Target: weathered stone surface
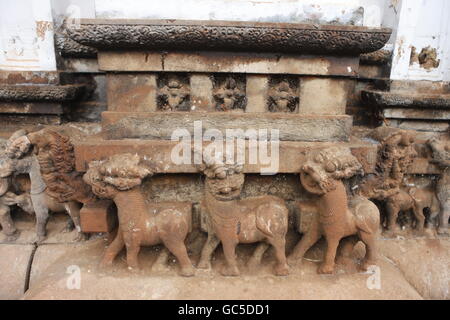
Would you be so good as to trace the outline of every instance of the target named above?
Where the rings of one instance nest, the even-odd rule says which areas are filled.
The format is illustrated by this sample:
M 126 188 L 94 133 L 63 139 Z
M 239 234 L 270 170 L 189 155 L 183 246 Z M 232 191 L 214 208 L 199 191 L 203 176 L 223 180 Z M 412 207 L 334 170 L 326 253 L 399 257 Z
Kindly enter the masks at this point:
M 1 282 L 0 291 L 0 299 L 2 300 L 6 299 L 9 300 L 21 298 L 25 291 L 27 280 L 27 273 L 32 253 L 34 249 L 33 245 L 0 244 L 0 284 Z
M 53 85 L 0 85 L 0 101 L 46 101 L 59 102 L 75 100 L 77 98 L 83 93 L 84 87 L 83 85 L 59 85 L 61 86 Z
M 339 270 L 338 274 L 327 276 L 316 275 L 317 264 L 321 261 L 307 256 L 301 266 L 291 269 L 291 274 L 286 277 L 275 277 L 271 275 L 274 259 L 273 254 L 267 254 L 257 274 L 247 271 L 240 277 L 223 277 L 218 273 L 224 262 L 220 251 L 217 255 L 211 271 L 197 270 L 195 277 L 186 278 L 178 276 L 178 263 L 170 263 L 167 271 L 154 271 L 151 267 L 159 252 L 159 247 L 143 249 L 139 257 L 143 271 L 131 275 L 121 254 L 111 272 L 99 271 L 97 266 L 105 246 L 103 238 L 85 243 L 81 246 L 59 246 L 52 249 L 52 246 L 44 246 L 38 249 L 35 256 L 36 266 L 32 271 L 31 286 L 23 298 L 28 299 L 219 299 L 389 299 L 422 299 L 421 295 L 408 282 L 402 272 L 386 259 L 380 259 L 381 281 L 381 288 L 370 290 L 367 285 L 370 274 L 357 272 L 354 257 L 350 266 L 338 265 Z M 245 265 L 255 247 L 239 246 L 237 252 L 239 267 L 246 271 Z M 71 265 L 80 267 L 81 280 L 79 289 L 70 289 L 70 277 L 74 276 L 67 269 Z M 427 262 L 408 255 L 411 259 L 425 266 Z M 193 262 L 197 263 L 197 257 L 193 255 Z M 318 250 L 324 250 L 322 245 Z
M 410 120 L 406 120 L 387 119 L 387 123 L 391 126 L 401 129 L 434 132 L 447 132 L 449 127 L 448 121 L 430 121 Z
M 439 120 L 450 120 L 450 109 L 444 110 L 431 109 L 431 110 L 424 109 L 408 108 L 409 109 L 403 108 L 387 108 L 382 111 L 383 117 L 390 119 L 416 119 Z
M 404 108 L 411 107 L 431 109 L 446 109 L 450 108 L 450 94 L 417 94 L 405 91 L 389 92 L 379 91 L 363 90 L 361 93 L 363 102 L 374 106 L 383 107 L 402 107 Z
M 214 129 L 220 130 L 225 134 L 226 129 L 240 129 L 244 130 L 251 129 L 266 129 L 270 132 L 271 128 L 279 130 L 279 139 L 293 141 L 348 141 L 351 128 L 352 120 L 350 116 L 311 116 L 275 113 L 268 114 L 252 113 L 222 113 L 218 112 L 206 113 L 181 112 L 129 113 L 111 112 L 104 112 L 102 116 L 103 120 L 103 134 L 106 139 L 123 139 L 127 138 L 156 139 L 170 139 L 174 129 L 186 128 L 193 135 L 194 121 L 202 121 L 203 130 Z
M 358 58 L 344 56 L 340 57 L 330 56 L 320 56 L 287 54 L 228 52 L 208 52 L 202 51 L 198 52 L 174 51 L 167 52 L 145 51 L 103 51 L 98 54 L 99 68 L 104 71 L 137 71 L 160 72 L 200 72 L 223 73 L 246 73 L 269 74 L 327 75 L 356 76 L 359 67 Z
M 0 71 L 0 85 L 8 85 L 31 84 L 52 84 L 54 85 L 59 84 L 59 73 L 55 71 L 20 71 Z
M 302 77 L 300 80 L 300 92 L 299 113 L 306 115 L 344 115 L 347 103 L 347 96 L 354 87 L 354 84 L 352 80 L 348 80 L 329 78 L 322 78 Z
M 58 115 L 63 113 L 62 105 L 60 103 L 42 102 L 0 102 L 0 113 L 4 113 L 27 114 L 58 114 Z
M 163 173 L 197 173 L 198 170 L 194 164 L 174 164 L 171 158 L 172 149 L 179 143 L 175 141 L 149 140 L 135 140 L 127 139 L 125 140 L 91 140 L 83 142 L 74 143 L 75 147 L 75 153 L 76 169 L 79 171 L 86 171 L 88 163 L 93 160 L 101 160 L 118 153 L 136 153 L 147 159 L 152 159 L 157 164 L 156 172 Z M 377 153 L 376 145 L 365 144 L 333 143 L 326 142 L 322 143 L 318 142 L 313 143 L 309 142 L 294 142 L 280 141 L 279 146 L 279 173 L 299 173 L 307 153 L 316 148 L 323 148 L 333 146 L 349 147 L 362 164 L 365 172 L 373 172 Z M 249 147 L 247 141 L 246 146 L 246 163 L 243 170 L 247 173 L 260 173 L 262 168 L 268 167 L 268 165 L 261 164 L 259 160 L 256 164 L 250 164 L 248 155 Z M 258 152 L 256 149 L 251 152 Z
M 134 112 L 145 111 L 149 112 L 156 111 L 157 107 L 156 95 L 157 91 L 156 74 L 107 74 L 107 96 L 108 110 L 113 111 L 129 111 Z
M 419 239 L 383 240 L 379 241 L 380 250 L 384 256 L 390 260 L 402 273 L 408 281 L 421 295 L 424 299 L 439 299 L 446 300 L 450 299 L 450 243 L 446 237 L 441 239 Z
M 382 65 L 386 64 L 390 62 L 392 58 L 392 51 L 383 49 L 377 51 L 360 55 L 360 62 L 361 64 L 370 65 Z
M 145 20 L 96 20 L 83 19 L 80 27 L 67 29 L 69 36 L 74 40 L 82 44 L 102 49 L 116 49 L 145 48 L 171 50 L 177 49 L 188 50 L 219 50 L 270 52 L 282 52 L 356 55 L 381 49 L 389 39 L 392 30 L 385 28 L 372 28 L 352 26 L 332 25 L 323 25 L 222 21 Z
M 111 200 L 100 200 L 95 202 L 85 204 L 80 211 L 80 223 L 82 232 L 89 233 L 97 233 L 110 232 L 116 227 L 117 223 L 117 209 Z
M 23 126 L 43 124 L 44 125 L 57 125 L 61 123 L 61 119 L 60 115 L 50 115 L 44 114 L 46 115 L 31 114 L 27 115 L 19 114 L 0 114 L 0 123 L 7 124 L 11 126 Z
M 247 106 L 246 104 L 245 112 L 253 113 L 258 112 L 262 113 L 267 111 L 268 82 L 268 77 L 264 75 L 247 75 L 246 80 L 246 88 Z
M 81 44 L 75 41 L 66 35 L 64 34 L 55 34 L 55 45 L 57 50 L 58 50 L 62 57 L 91 58 L 97 58 L 97 49 L 87 46 Z
M 213 91 L 213 84 L 211 79 L 209 75 L 205 74 L 192 74 L 190 77 L 190 88 L 191 110 L 194 111 L 215 111 L 215 104 L 214 99 L 212 95 Z

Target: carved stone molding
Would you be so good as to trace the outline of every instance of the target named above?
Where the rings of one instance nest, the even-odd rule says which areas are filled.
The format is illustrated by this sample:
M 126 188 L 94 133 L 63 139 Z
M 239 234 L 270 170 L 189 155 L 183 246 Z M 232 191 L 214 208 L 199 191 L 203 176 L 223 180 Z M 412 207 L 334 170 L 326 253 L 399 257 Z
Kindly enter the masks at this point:
M 62 57 L 77 58 L 97 58 L 97 49 L 87 46 L 81 44 L 73 40 L 65 34 L 61 34 L 59 35 L 55 35 L 55 44 L 57 49 Z
M 84 92 L 85 86 L 83 85 L 62 85 L 58 86 L 50 85 L 5 85 L 0 87 L 0 101 L 45 101 L 58 102 L 71 101 L 76 99 Z
M 390 62 L 392 58 L 392 51 L 386 50 L 379 50 L 374 52 L 363 54 L 360 56 L 360 60 L 361 64 L 370 65 L 382 65 L 386 64 Z
M 384 28 L 371 29 L 366 27 L 280 23 L 268 23 L 217 21 L 146 20 L 91 20 L 87 19 L 81 21 L 81 27 L 74 29 L 68 29 L 69 36 L 74 40 L 84 45 L 95 47 L 103 50 L 118 49 L 128 50 L 133 49 L 172 50 L 198 50 L 276 52 L 356 55 L 375 51 L 381 49 L 390 37 L 392 30 Z

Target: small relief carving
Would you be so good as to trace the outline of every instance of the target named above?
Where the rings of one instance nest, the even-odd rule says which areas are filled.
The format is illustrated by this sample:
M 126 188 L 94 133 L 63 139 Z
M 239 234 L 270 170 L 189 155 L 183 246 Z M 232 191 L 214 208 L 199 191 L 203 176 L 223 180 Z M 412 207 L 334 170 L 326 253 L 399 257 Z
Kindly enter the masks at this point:
M 190 107 L 190 91 L 189 80 L 186 75 L 174 74 L 168 75 L 161 75 L 158 80 L 158 90 L 157 105 L 159 110 L 166 111 L 189 111 Z
M 270 112 L 294 112 L 297 110 L 299 102 L 298 89 L 298 80 L 286 78 L 271 78 L 269 83 L 268 102 L 268 108 Z
M 267 249 L 269 244 L 274 247 L 277 260 L 275 275 L 287 275 L 289 272 L 285 254 L 285 238 L 288 227 L 288 210 L 283 199 L 273 196 L 264 196 L 240 199 L 245 177 L 242 164 L 237 163 L 225 164 L 222 158 L 203 156 L 203 164 L 199 168 L 205 175 L 205 194 L 202 206 L 207 214 L 208 238 L 202 250 L 201 257 L 198 268 L 210 269 L 211 256 L 221 242 L 227 263 L 221 274 L 227 276 L 238 276 L 240 273 L 235 255 L 236 246 L 240 243 L 259 243 L 249 264 L 250 268 L 258 265 L 262 256 Z
M 75 171 L 73 147 L 69 138 L 51 130 L 44 129 L 39 131 L 28 133 L 24 130 L 17 131 L 10 138 L 5 152 L 7 157 L 3 164 L 2 172 L 5 166 L 10 168 L 10 175 L 13 177 L 19 174 L 25 174 L 29 175 L 31 187 L 31 206 L 28 206 L 28 200 L 23 197 L 16 198 L 19 206 L 24 206 L 25 211 L 36 214 L 36 243 L 45 240 L 49 208 L 54 212 L 66 212 L 70 215 L 78 234 L 75 240 L 77 241 L 86 239 L 86 235 L 81 232 L 80 219 L 80 203 L 86 203 L 94 199 L 89 186 L 82 181 L 81 174 Z M 66 230 L 70 232 L 70 225 Z
M 442 168 L 442 172 L 439 180 L 436 185 L 436 191 L 440 204 L 439 224 L 438 231 L 439 234 L 449 234 L 450 202 L 450 141 L 439 140 L 435 138 L 428 141 L 428 145 L 429 145 L 432 151 L 433 158 L 433 162 L 437 164 Z
M 433 191 L 427 189 L 415 187 L 409 187 L 404 184 L 404 177 L 417 154 L 414 147 L 415 141 L 415 133 L 402 130 L 397 130 L 381 139 L 381 145 L 379 148 L 375 174 L 371 174 L 365 177 L 359 188 L 359 193 L 369 198 L 381 201 L 385 203 L 388 218 L 386 235 L 390 235 L 395 236 L 401 231 L 397 221 L 400 212 L 412 211 L 416 221 L 416 228 L 418 233 L 422 233 L 424 230 L 426 219 L 424 212 L 425 207 L 430 210 L 429 223 L 438 215 L 438 203 L 436 195 Z
M 229 75 L 225 77 L 219 76 L 214 76 L 214 89 L 213 94 L 216 104 L 216 110 L 220 111 L 243 110 L 245 109 L 246 102 L 245 95 L 245 81 L 242 77 Z
M 302 186 L 309 192 L 317 196 L 318 213 L 312 221 L 309 229 L 296 246 L 289 258 L 290 264 L 294 265 L 301 260 L 308 249 L 324 236 L 327 242 L 327 249 L 324 261 L 317 272 L 327 274 L 334 272 L 336 252 L 340 240 L 344 238 L 353 245 L 360 240 L 366 245 L 366 254 L 361 268 L 366 271 L 369 266 L 376 264 L 376 239 L 380 222 L 380 215 L 377 206 L 365 197 L 357 196 L 348 199 L 346 189 L 342 180 L 362 173 L 362 166 L 348 148 L 340 148 L 333 147 L 310 153 L 301 170 L 300 178 Z
M 106 160 L 91 162 L 88 170 L 83 179 L 91 186 L 94 193 L 101 198 L 112 199 L 118 208 L 119 226 L 116 237 L 106 250 L 101 263 L 103 267 L 110 266 L 119 252 L 126 246 L 128 269 L 133 270 L 139 269 L 138 254 L 141 246 L 150 246 L 162 243 L 177 258 L 181 268 L 181 275 L 186 276 L 194 276 L 194 269 L 188 255 L 184 242 L 191 227 L 192 204 L 185 202 L 165 202 L 153 203 L 147 202 L 141 189 L 141 184 L 143 179 L 153 174 L 152 164 L 144 162 L 137 154 L 117 154 Z M 167 262 L 168 254 L 165 250 L 158 260 L 163 264 Z

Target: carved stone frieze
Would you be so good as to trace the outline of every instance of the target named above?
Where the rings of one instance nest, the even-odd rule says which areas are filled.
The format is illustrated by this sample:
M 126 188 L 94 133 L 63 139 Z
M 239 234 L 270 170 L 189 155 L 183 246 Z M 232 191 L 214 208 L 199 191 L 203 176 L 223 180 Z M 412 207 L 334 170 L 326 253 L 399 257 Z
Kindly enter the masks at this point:
M 189 80 L 187 76 L 175 74 L 168 75 L 161 75 L 158 80 L 158 84 L 157 105 L 159 110 L 166 111 L 185 111 L 189 110 L 190 106 L 190 91 Z
M 293 79 L 283 78 L 281 79 L 271 79 L 271 84 L 268 95 L 268 108 L 270 112 L 294 112 L 297 110 L 299 102 L 298 87 L 298 80 L 296 81 Z
M 58 102 L 71 101 L 76 99 L 82 95 L 85 89 L 85 85 L 2 85 L 0 88 L 0 101 L 33 101 L 37 102 L 41 101 L 52 102 Z
M 216 110 L 222 111 L 239 110 L 244 110 L 246 102 L 245 95 L 245 82 L 244 80 L 234 76 L 226 76 L 225 78 L 218 76 L 214 78 L 215 82 L 215 86 L 213 94 L 214 98 L 216 102 Z
M 95 20 L 82 20 L 80 28 L 67 29 L 69 36 L 74 40 L 84 45 L 95 47 L 102 50 L 109 49 L 134 49 L 132 48 L 159 50 L 196 50 L 276 52 L 330 54 L 357 55 L 374 51 L 381 49 L 390 37 L 391 30 L 384 28 L 371 29 L 365 27 L 345 26 L 278 23 L 256 23 L 217 21 L 145 20 L 111 20 L 107 21 Z

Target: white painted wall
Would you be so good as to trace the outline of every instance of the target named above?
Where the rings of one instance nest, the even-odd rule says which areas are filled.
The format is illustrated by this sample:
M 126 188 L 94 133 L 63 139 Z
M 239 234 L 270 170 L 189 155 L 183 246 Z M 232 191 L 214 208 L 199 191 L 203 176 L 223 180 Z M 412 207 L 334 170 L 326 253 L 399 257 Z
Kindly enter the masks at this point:
M 393 63 L 391 74 L 391 79 L 396 80 L 418 80 L 441 81 L 450 81 L 450 1 L 446 0 L 402 0 L 400 12 L 400 16 L 394 50 Z M 440 64 L 438 68 L 428 70 L 423 68 L 417 63 L 410 64 L 411 52 L 413 45 L 418 53 L 427 46 L 437 49 L 438 59 L 440 59 Z
M 0 0 L 0 70 L 25 71 L 52 71 L 56 70 L 53 34 L 53 24 L 51 12 L 50 0 L 18 0 L 12 1 L 4 0 Z
M 294 22 L 311 21 L 323 23 L 337 23 L 348 24 L 352 22 L 357 25 L 362 25 L 362 13 L 359 9 L 361 0 L 182 0 L 149 1 L 145 0 L 95 0 L 96 18 L 159 19 L 209 20 L 249 21 L 268 22 Z

